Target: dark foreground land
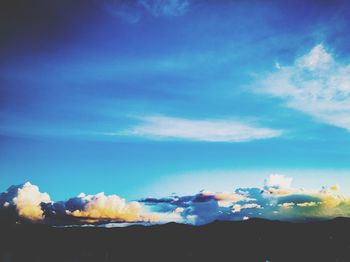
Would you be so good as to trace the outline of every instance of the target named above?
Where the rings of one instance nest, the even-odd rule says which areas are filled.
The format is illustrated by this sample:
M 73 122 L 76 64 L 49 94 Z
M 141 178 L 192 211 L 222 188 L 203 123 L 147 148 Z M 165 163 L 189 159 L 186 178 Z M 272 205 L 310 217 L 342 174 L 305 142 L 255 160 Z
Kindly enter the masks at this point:
M 297 261 L 317 262 L 322 261 L 350 261 L 350 219 L 338 218 L 330 221 L 302 223 L 289 223 L 256 219 L 240 222 L 215 222 L 208 225 L 197 227 L 172 223 L 158 226 L 133 226 L 125 228 L 55 228 L 39 225 L 28 225 L 2 226 L 0 233 L 0 261 L 10 262 L 14 261 L 57 262 L 82 261 L 86 262 L 133 261 L 233 261 Z

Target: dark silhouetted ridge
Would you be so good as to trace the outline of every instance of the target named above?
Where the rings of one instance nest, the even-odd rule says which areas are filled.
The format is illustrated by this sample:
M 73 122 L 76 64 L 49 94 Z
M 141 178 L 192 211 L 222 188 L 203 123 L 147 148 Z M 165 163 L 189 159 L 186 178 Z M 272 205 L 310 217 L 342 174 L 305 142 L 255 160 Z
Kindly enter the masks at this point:
M 218 221 L 202 226 L 195 226 L 173 223 L 150 226 L 137 225 L 124 228 L 112 228 L 84 227 L 59 228 L 42 225 L 21 225 L 1 226 L 0 237 L 0 261 L 13 262 L 17 261 L 54 262 L 79 261 L 90 262 L 133 261 L 236 261 L 240 262 L 269 261 L 298 261 L 313 262 L 350 261 L 350 218 L 336 218 L 326 221 L 295 223 L 257 219 L 233 222 L 229 221 Z

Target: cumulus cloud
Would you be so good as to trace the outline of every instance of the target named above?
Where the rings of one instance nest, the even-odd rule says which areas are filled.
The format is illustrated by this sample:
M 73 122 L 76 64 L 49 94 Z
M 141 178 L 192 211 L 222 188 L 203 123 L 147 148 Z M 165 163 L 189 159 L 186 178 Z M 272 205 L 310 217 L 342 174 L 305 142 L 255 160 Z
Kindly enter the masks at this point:
M 218 142 L 241 142 L 262 139 L 267 139 L 280 136 L 282 131 L 268 128 L 262 128 L 237 121 L 225 120 L 194 120 L 163 116 L 145 116 L 147 117 L 140 117 L 141 123 L 122 132 L 116 133 L 111 133 L 108 135 L 123 135 L 144 137 L 152 139 L 178 139 L 195 141 Z
M 202 191 L 197 194 L 190 196 L 184 196 L 180 197 L 178 196 L 159 199 L 147 198 L 140 201 L 153 207 L 152 211 L 159 212 L 175 212 L 181 215 L 183 223 L 197 224 L 199 225 L 208 223 L 218 219 L 225 220 L 231 220 L 230 216 L 232 213 L 233 206 L 243 201 L 247 201 L 251 200 L 247 196 L 235 192 L 229 193 L 214 193 L 207 191 Z M 243 208 L 249 208 L 248 205 Z
M 318 191 L 313 191 L 302 189 L 292 187 L 292 179 L 279 174 L 273 174 L 266 179 L 263 187 L 259 188 L 238 188 L 232 193 L 212 193 L 204 191 L 192 196 L 164 198 L 162 199 L 148 199 L 142 200 L 147 204 L 152 206 L 159 212 L 166 212 L 180 208 L 180 212 L 183 218 L 183 222 L 194 224 L 203 224 L 211 222 L 215 220 L 243 220 L 254 217 L 290 221 L 297 221 L 334 218 L 339 216 L 350 217 L 350 199 L 344 196 L 337 194 L 336 187 L 324 188 Z M 224 204 L 220 202 L 225 200 Z
M 137 201 L 131 202 L 126 202 L 126 200 L 115 195 L 106 196 L 103 192 L 95 195 L 89 195 L 81 194 L 77 197 L 83 205 L 81 206 L 77 206 L 77 209 L 70 211 L 68 209 L 67 213 L 75 217 L 84 218 L 88 218 L 98 220 L 106 219 L 108 220 L 128 222 L 149 221 L 157 221 L 158 219 L 156 215 L 147 214 L 143 213 L 141 205 Z
M 236 193 L 223 192 L 225 193 L 218 193 L 214 195 L 213 196 L 216 201 L 217 201 L 219 206 L 222 207 L 227 207 L 232 205 L 232 203 L 236 203 L 236 202 L 244 200 L 246 197 Z
M 288 221 L 297 221 L 329 219 L 341 216 L 350 218 L 350 198 L 343 196 L 337 192 L 337 187 L 333 186 L 328 188 L 324 187 L 319 190 L 310 190 L 293 187 L 291 178 L 276 174 L 271 174 L 260 188 L 238 188 L 230 192 L 210 192 L 205 190 L 193 195 L 158 198 L 148 198 L 130 202 L 116 195 L 106 195 L 102 193 L 91 195 L 81 194 L 66 201 L 52 202 L 48 194 L 40 192 L 38 187 L 29 183 L 18 186 L 13 186 L 0 195 L 0 220 L 4 221 L 3 217 L 18 221 L 33 221 L 51 224 L 68 225 L 76 224 L 80 225 L 91 224 L 96 225 L 107 224 L 111 226 L 115 223 L 130 225 L 130 223 L 162 223 L 171 222 L 186 223 L 198 225 L 209 223 L 216 220 L 243 220 L 251 218 L 257 218 L 274 219 Z
M 292 179 L 293 178 L 288 178 L 282 175 L 276 174 L 271 174 L 268 179 L 265 180 L 265 187 L 268 188 L 289 188 L 291 187 Z
M 124 199 L 116 195 L 107 196 L 103 193 L 92 195 L 86 195 L 83 193 L 76 197 L 71 198 L 66 201 L 52 202 L 48 193 L 41 193 L 38 187 L 28 182 L 24 184 L 16 186 L 12 186 L 5 192 L 0 194 L 0 221 L 5 217 L 14 220 L 9 222 L 14 222 L 25 219 L 27 221 L 47 223 L 77 223 L 86 222 L 97 223 L 101 221 L 128 222 L 157 222 L 162 220 L 170 220 L 171 216 L 164 214 L 157 214 L 146 212 L 140 203 L 136 201 L 128 202 Z M 175 214 L 171 218 L 175 218 Z
M 41 203 L 47 203 L 51 202 L 50 196 L 46 193 L 41 193 L 38 187 L 28 182 L 24 184 L 17 186 L 12 186 L 5 192 L 0 195 L 0 207 L 7 209 L 8 208 L 15 207 L 20 217 L 34 221 L 39 221 L 44 219 L 44 212 L 41 206 Z
M 350 131 L 350 64 L 338 62 L 331 53 L 321 43 L 312 48 L 309 52 L 295 60 L 294 64 L 286 66 L 279 65 L 276 72 L 269 75 L 258 85 L 259 91 L 283 99 L 286 106 L 302 112 L 311 116 L 315 119 L 324 123 L 345 129 Z
M 233 214 L 234 213 L 237 213 L 242 211 L 242 209 L 248 209 L 255 208 L 259 209 L 263 208 L 258 204 L 254 203 L 249 203 L 247 204 L 242 204 L 244 205 L 236 204 L 234 205 L 232 209 Z
M 268 193 L 276 195 L 287 195 L 293 193 L 297 193 L 301 191 L 299 189 L 295 189 L 291 187 L 292 182 L 292 178 L 289 178 L 282 175 L 276 174 L 272 174 L 265 180 L 265 184 L 264 187 L 265 193 Z

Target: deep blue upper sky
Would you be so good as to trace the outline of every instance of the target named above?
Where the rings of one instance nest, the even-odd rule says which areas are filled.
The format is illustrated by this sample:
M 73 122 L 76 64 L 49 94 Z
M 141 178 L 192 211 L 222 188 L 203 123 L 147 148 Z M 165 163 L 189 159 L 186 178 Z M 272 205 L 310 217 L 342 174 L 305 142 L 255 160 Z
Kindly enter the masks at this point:
M 200 1 L 196 0 L 74 1 L 15 0 L 0 2 L 0 192 L 10 185 L 31 181 L 50 193 L 53 199 L 65 198 L 83 191 L 90 193 L 104 191 L 135 199 L 158 190 L 168 194 L 178 189 L 199 190 L 216 180 L 227 187 L 227 173 L 238 184 L 260 183 L 268 173 L 291 173 L 301 184 L 336 183 L 346 192 L 350 186 L 350 78 L 350 33 L 348 29 L 350 5 L 343 1 Z

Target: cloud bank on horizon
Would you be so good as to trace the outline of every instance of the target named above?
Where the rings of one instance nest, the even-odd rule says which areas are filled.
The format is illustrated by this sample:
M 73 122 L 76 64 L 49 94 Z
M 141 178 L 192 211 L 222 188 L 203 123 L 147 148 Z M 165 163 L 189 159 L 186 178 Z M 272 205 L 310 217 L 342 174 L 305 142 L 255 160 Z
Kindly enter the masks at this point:
M 325 187 L 318 191 L 313 191 L 291 187 L 292 179 L 274 173 L 267 178 L 262 188 L 237 188 L 232 192 L 213 193 L 204 190 L 195 195 L 166 197 L 162 198 L 146 198 L 136 201 L 128 202 L 116 195 L 107 196 L 103 193 L 92 195 L 81 194 L 66 201 L 53 202 L 47 193 L 41 193 L 38 187 L 29 183 L 11 187 L 0 195 L 0 220 L 11 223 L 20 222 L 26 222 L 43 223 L 55 225 L 90 224 L 102 224 L 130 222 L 159 223 L 174 222 L 198 225 L 206 224 L 216 220 L 233 221 L 245 220 L 251 218 L 261 218 L 286 221 L 307 221 L 329 219 L 337 217 L 350 217 L 350 199 L 337 193 L 337 186 Z

